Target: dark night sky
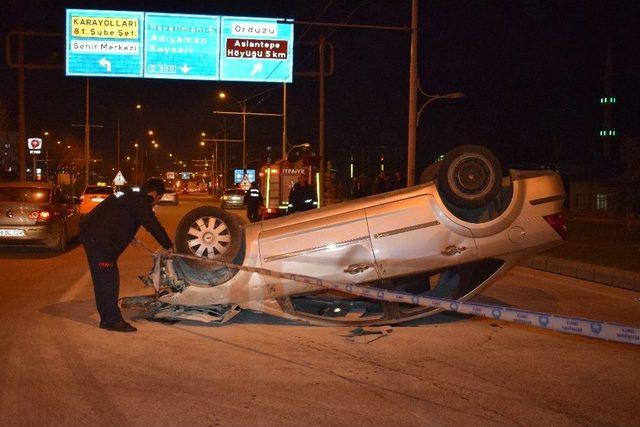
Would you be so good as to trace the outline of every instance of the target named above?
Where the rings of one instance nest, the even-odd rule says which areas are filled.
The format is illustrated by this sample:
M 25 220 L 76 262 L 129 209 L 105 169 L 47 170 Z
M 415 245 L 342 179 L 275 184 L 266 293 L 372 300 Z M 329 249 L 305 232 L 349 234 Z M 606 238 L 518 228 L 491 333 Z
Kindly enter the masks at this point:
M 429 106 L 422 117 L 418 135 L 417 171 L 425 167 L 435 155 L 462 143 L 483 143 L 497 151 L 507 163 L 547 162 L 552 160 L 557 147 L 561 146 L 561 159 L 586 158 L 596 149 L 602 114 L 598 99 L 603 95 L 606 48 L 611 44 L 614 64 L 615 127 L 619 134 L 638 136 L 640 132 L 640 1 L 420 1 L 420 80 L 427 93 L 464 92 L 466 99 L 436 102 Z M 323 33 L 335 47 L 336 73 L 327 79 L 326 154 L 345 175 L 349 153 L 353 151 L 358 168 L 385 152 L 388 166 L 405 168 L 408 88 L 409 34 L 401 32 L 308 27 L 296 24 L 295 72 L 317 68 L 316 54 L 309 43 Z M 276 113 L 281 107 L 281 85 L 223 82 L 202 82 L 146 79 L 92 78 L 92 122 L 105 126 L 94 133 L 95 147 L 105 158 L 113 152 L 116 117 L 122 117 L 124 140 L 130 140 L 144 125 L 157 130 L 159 142 L 185 160 L 200 157 L 199 134 L 203 129 L 210 133 L 221 128 L 221 120 L 210 113 L 219 106 L 214 95 L 222 88 L 238 98 L 250 97 L 249 109 Z M 84 8 L 292 18 L 299 20 L 404 26 L 410 22 L 410 2 L 404 0 L 226 1 L 57 1 L 9 0 L 0 11 L 2 35 L 22 24 L 25 30 L 64 32 L 64 8 Z M 83 130 L 70 125 L 84 122 L 84 78 L 64 76 L 64 70 L 27 72 L 27 127 L 29 136 L 46 129 L 65 138 L 83 139 Z M 295 76 L 289 88 L 288 133 L 290 143 L 317 142 L 317 79 Z M 279 120 L 250 118 L 248 128 L 249 159 L 263 157 L 268 144 L 279 150 L 281 129 Z M 0 103 L 8 113 L 4 128 L 17 129 L 17 72 L 0 66 Z M 50 45 L 27 43 L 33 54 L 46 59 L 56 50 L 61 60 L 65 51 L 61 40 Z M 231 119 L 233 136 L 240 136 L 239 120 Z M 146 106 L 143 114 L 136 114 L 131 108 L 138 102 Z

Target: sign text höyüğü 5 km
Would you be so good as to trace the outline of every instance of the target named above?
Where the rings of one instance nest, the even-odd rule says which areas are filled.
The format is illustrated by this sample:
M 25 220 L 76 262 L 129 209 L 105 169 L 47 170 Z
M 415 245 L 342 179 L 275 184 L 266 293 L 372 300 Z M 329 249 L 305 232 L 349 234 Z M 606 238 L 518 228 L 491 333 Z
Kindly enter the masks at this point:
M 293 25 L 289 23 L 279 23 L 277 19 L 115 11 L 86 10 L 67 9 L 66 74 L 72 76 L 140 77 L 203 80 L 221 80 L 271 82 L 291 82 L 293 63 Z

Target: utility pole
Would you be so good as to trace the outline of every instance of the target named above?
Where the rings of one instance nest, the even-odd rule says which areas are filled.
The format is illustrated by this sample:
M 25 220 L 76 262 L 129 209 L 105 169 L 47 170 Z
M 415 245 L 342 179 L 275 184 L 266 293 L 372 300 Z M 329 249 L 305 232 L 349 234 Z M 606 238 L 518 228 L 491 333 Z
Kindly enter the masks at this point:
M 87 76 L 86 81 L 86 89 L 85 112 L 85 186 L 89 186 L 89 174 L 90 152 L 90 130 L 89 117 L 90 115 L 89 108 L 90 86 L 89 79 Z
M 321 35 L 319 38 L 319 115 L 319 128 L 318 132 L 319 150 L 319 154 L 320 160 L 318 201 L 320 206 L 324 206 L 324 199 L 325 155 L 324 139 L 325 119 L 325 48 L 325 37 Z
M 18 144 L 20 177 L 20 181 L 26 181 L 26 145 L 25 100 L 25 81 L 24 46 L 24 36 L 21 29 L 18 36 L 18 75 L 19 97 L 19 139 Z
M 418 81 L 417 77 L 418 33 L 418 0 L 412 0 L 411 9 L 411 35 L 410 58 L 409 96 L 408 142 L 407 147 L 407 187 L 412 187 L 415 183 L 415 167 L 417 123 L 417 91 Z
M 118 117 L 117 122 L 117 138 L 116 167 L 117 172 L 121 171 L 120 170 L 120 124 L 120 120 Z
M 32 70 L 57 69 L 63 69 L 64 65 L 50 64 L 25 63 L 24 50 L 24 37 L 35 38 L 51 37 L 63 39 L 64 35 L 60 33 L 56 33 L 24 31 L 21 25 L 18 31 L 11 31 L 7 33 L 5 43 L 5 52 L 6 64 L 11 68 L 18 69 L 18 135 L 19 141 L 18 146 L 20 178 L 21 181 L 26 181 L 26 131 L 25 90 L 25 70 Z M 18 60 L 17 64 L 13 62 L 12 46 L 12 39 L 17 36 L 18 38 L 17 42 L 18 48 L 17 56 Z

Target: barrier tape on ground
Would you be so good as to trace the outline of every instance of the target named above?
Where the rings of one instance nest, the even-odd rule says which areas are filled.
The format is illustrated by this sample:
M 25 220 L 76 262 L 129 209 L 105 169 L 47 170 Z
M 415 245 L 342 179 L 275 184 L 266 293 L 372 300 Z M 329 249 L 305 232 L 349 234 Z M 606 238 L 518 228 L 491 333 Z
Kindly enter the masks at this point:
M 559 332 L 624 343 L 640 345 L 640 328 L 620 324 L 582 318 L 564 317 L 542 312 L 537 312 L 506 307 L 465 301 L 415 295 L 404 292 L 330 281 L 299 274 L 285 273 L 258 267 L 243 266 L 222 261 L 206 259 L 190 255 L 174 253 L 170 256 L 200 261 L 235 269 L 313 285 L 379 301 L 411 304 L 427 308 L 441 309 L 447 311 L 516 323 Z M 151 251 L 155 257 L 162 257 L 161 253 Z M 162 263 L 154 262 L 154 270 Z

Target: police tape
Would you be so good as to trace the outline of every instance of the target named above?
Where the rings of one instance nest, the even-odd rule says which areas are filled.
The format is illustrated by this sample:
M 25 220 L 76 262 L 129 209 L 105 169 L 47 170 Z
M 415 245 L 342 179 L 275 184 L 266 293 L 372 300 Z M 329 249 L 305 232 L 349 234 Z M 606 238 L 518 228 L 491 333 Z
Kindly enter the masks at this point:
M 304 283 L 342 292 L 352 295 L 379 301 L 401 303 L 504 321 L 570 334 L 578 335 L 605 340 L 640 345 L 640 328 L 614 323 L 582 318 L 560 316 L 542 312 L 524 310 L 494 305 L 410 294 L 405 292 L 331 281 L 300 274 L 285 273 L 258 267 L 243 266 L 223 261 L 208 259 L 186 254 L 173 253 L 169 256 L 211 263 L 233 269 Z M 155 258 L 153 275 L 159 279 L 159 270 L 161 263 L 157 261 L 163 256 L 161 252 L 153 252 Z M 146 249 L 150 251 L 146 245 L 142 244 Z

